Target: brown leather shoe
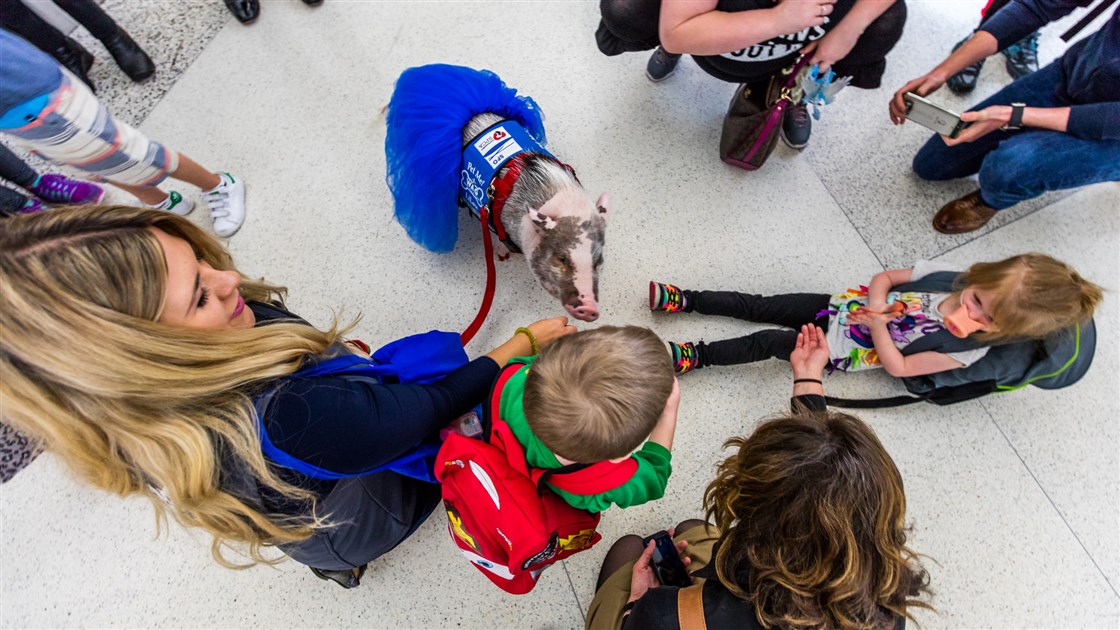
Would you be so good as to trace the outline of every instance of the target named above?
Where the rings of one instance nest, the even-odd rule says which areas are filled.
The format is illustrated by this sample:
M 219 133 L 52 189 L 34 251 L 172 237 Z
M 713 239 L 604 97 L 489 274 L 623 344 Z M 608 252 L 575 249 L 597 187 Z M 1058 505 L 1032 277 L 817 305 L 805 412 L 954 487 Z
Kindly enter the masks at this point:
M 940 209 L 933 219 L 933 227 L 939 232 L 945 234 L 958 234 L 970 232 L 979 229 L 995 216 L 998 211 L 987 206 L 981 199 L 979 189 L 947 204 Z

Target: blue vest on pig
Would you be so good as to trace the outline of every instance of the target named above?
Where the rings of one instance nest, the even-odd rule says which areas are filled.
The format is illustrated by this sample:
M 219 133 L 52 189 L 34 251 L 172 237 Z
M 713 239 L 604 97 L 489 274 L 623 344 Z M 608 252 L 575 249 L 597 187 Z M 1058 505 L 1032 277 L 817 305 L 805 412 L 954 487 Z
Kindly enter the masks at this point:
M 514 157 L 524 152 L 533 152 L 551 156 L 549 152 L 527 133 L 522 126 L 515 121 L 507 119 L 493 125 L 476 136 L 463 147 L 463 151 L 460 184 L 460 197 L 477 219 L 482 208 L 489 206 L 493 192 L 492 183 L 499 170 Z

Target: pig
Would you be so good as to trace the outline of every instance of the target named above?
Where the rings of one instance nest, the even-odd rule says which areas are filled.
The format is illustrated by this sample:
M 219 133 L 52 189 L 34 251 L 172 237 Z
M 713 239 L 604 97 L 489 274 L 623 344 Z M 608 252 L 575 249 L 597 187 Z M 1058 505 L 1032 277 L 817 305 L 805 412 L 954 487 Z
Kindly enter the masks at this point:
M 561 302 L 570 317 L 589 322 L 599 318 L 598 285 L 610 199 L 604 193 L 593 205 L 572 172 L 544 154 L 545 136 L 542 111 L 532 98 L 517 93 L 491 71 L 445 64 L 432 64 L 405 69 L 399 76 L 386 111 L 386 181 L 394 198 L 394 216 L 414 241 L 434 253 L 452 251 L 458 239 L 459 201 L 483 204 L 487 187 L 508 172 L 508 166 L 491 176 L 489 169 L 471 174 L 474 167 L 463 162 L 466 144 L 488 128 L 505 120 L 516 123 L 526 135 L 517 160 L 524 164 L 506 199 L 500 219 L 509 240 L 523 252 L 532 273 L 547 292 Z M 498 246 L 499 259 L 508 257 L 509 248 Z M 472 199 L 462 198 L 464 189 Z
M 502 213 L 501 220 L 510 238 L 523 252 L 530 269 L 541 285 L 551 296 L 559 300 L 570 316 L 581 321 L 593 322 L 599 318 L 598 282 L 603 256 L 607 218 L 610 206 L 609 196 L 603 192 L 593 205 L 580 184 L 568 169 L 535 153 L 527 161 L 524 169 L 513 186 Z M 481 132 L 502 120 L 500 116 L 487 112 L 473 116 L 463 130 L 462 139 L 464 146 Z M 506 259 L 509 251 L 500 242 L 497 247 L 499 258 Z M 496 174 L 502 176 L 504 168 Z

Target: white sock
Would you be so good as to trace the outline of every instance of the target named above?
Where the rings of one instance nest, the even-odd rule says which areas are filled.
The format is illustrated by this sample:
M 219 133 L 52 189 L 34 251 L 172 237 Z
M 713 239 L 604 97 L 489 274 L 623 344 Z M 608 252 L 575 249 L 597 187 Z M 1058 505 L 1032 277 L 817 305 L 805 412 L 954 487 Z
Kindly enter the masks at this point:
M 227 175 L 223 172 L 218 172 L 217 174 L 220 180 L 218 185 L 211 189 L 201 191 L 207 193 L 216 191 L 228 182 Z
M 172 203 L 172 199 L 169 194 L 163 201 L 158 204 L 153 205 L 145 204 L 148 208 L 163 210 L 167 210 L 171 207 Z

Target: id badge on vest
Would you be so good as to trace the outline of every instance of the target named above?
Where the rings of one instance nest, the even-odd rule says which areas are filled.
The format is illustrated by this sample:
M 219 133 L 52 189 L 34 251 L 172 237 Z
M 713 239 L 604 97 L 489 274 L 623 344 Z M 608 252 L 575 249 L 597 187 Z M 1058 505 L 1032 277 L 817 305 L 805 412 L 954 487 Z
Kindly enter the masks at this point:
M 474 216 L 478 217 L 482 208 L 490 203 L 489 188 L 497 172 L 511 159 L 521 153 L 528 151 L 551 155 L 517 122 L 510 120 L 504 120 L 488 128 L 469 142 L 463 149 L 460 189 L 460 197 Z

